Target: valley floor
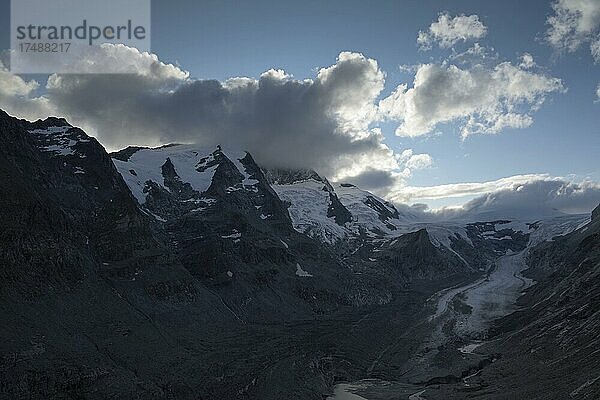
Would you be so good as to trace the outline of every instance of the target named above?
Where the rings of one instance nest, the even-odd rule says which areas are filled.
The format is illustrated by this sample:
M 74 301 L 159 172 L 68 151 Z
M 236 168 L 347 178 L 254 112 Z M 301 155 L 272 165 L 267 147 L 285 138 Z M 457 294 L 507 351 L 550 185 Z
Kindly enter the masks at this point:
M 470 378 L 479 374 L 482 366 L 494 361 L 492 356 L 477 352 L 478 348 L 486 343 L 486 330 L 493 320 L 508 314 L 516 309 L 515 301 L 525 288 L 532 284 L 531 280 L 522 276 L 521 271 L 525 268 L 524 252 L 508 254 L 499 258 L 492 271 L 476 281 L 444 289 L 429 298 L 430 315 L 424 316 L 422 322 L 430 328 L 430 333 L 412 357 L 407 361 L 400 379 L 393 381 L 370 379 L 363 380 L 349 384 L 337 384 L 330 400 L 357 400 L 362 399 L 375 400 L 408 399 L 413 400 L 444 399 L 446 395 L 439 392 L 439 388 L 446 384 L 459 385 L 465 393 L 479 388 L 470 382 Z

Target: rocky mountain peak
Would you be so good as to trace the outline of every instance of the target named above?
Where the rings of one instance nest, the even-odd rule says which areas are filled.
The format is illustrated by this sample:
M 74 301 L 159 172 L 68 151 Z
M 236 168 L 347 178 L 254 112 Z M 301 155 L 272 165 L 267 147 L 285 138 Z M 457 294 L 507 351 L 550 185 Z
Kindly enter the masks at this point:
M 311 169 L 297 169 L 275 168 L 264 168 L 263 171 L 270 184 L 279 185 L 287 185 L 308 180 L 312 180 L 326 184 L 329 183 L 315 171 Z
M 30 124 L 31 129 L 46 129 L 50 127 L 72 127 L 65 118 L 49 117 L 44 120 L 40 119 Z

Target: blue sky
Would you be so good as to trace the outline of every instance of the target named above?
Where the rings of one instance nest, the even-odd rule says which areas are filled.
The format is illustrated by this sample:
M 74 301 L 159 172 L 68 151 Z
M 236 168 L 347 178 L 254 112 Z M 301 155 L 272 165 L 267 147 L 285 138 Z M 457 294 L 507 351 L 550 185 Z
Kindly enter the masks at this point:
M 450 53 L 468 50 L 476 42 L 499 56 L 495 63 L 507 61 L 517 65 L 523 52 L 531 54 L 536 62 L 536 74 L 561 79 L 566 91 L 549 93 L 540 109 L 532 113 L 533 123 L 525 128 L 506 128 L 495 134 L 476 134 L 461 140 L 459 120 L 438 124 L 427 134 L 414 137 L 395 136 L 396 121 L 377 122 L 385 138 L 384 143 L 398 154 L 409 147 L 416 154 L 429 154 L 434 162 L 425 168 L 415 168 L 402 183 L 411 186 L 432 186 L 465 182 L 483 182 L 523 174 L 546 174 L 578 180 L 589 179 L 598 182 L 600 178 L 597 158 L 600 153 L 600 103 L 596 103 L 596 88 L 600 80 L 600 65 L 596 64 L 585 42 L 573 52 L 560 52 L 545 40 L 548 16 L 553 15 L 552 1 L 375 1 L 310 1 L 292 2 L 215 0 L 211 1 L 152 1 L 152 50 L 162 62 L 175 64 L 198 80 L 215 79 L 220 81 L 239 76 L 257 78 L 269 68 L 282 69 L 296 79 L 315 78 L 319 69 L 335 64 L 337 55 L 343 51 L 357 52 L 377 61 L 379 68 L 386 74 L 385 85 L 378 98 L 385 98 L 401 83 L 412 86 L 414 71 L 402 70 L 400 66 L 447 62 Z M 451 16 L 476 15 L 487 30 L 485 37 L 457 42 L 451 50 L 434 45 L 430 51 L 420 50 L 416 41 L 418 32 L 427 30 L 442 12 Z M 431 199 L 427 202 L 434 207 L 459 203 L 480 193 L 470 193 L 463 197 Z M 8 48 L 7 12 L 1 12 L 1 48 Z M 44 84 L 46 77 L 25 77 L 34 78 Z M 7 0 L 2 0 L 2 10 L 7 10 Z
M 528 173 L 547 173 L 558 176 L 573 174 L 600 180 L 597 156 L 600 152 L 600 104 L 594 104 L 595 86 L 600 78 L 600 67 L 594 65 L 591 55 L 585 49 L 559 58 L 554 50 L 540 39 L 546 29 L 545 20 L 552 11 L 549 1 L 325 1 L 282 2 L 217 0 L 196 2 L 153 2 L 152 47 L 163 59 L 180 64 L 199 78 L 225 79 L 234 76 L 256 77 L 269 68 L 281 68 L 298 78 L 315 77 L 315 69 L 332 64 L 340 51 L 357 51 L 377 60 L 380 66 L 387 74 L 386 92 L 402 82 L 411 82 L 412 74 L 401 72 L 398 65 L 423 63 L 440 56 L 417 50 L 416 38 L 418 31 L 427 28 L 437 17 L 438 13 L 446 11 L 452 14 L 477 14 L 488 28 L 488 36 L 481 42 L 495 48 L 502 59 L 515 60 L 524 52 L 530 52 L 539 64 L 555 76 L 563 79 L 568 89 L 567 93 L 553 96 L 536 115 L 533 126 L 523 129 L 510 129 L 497 135 L 473 136 L 462 142 L 455 127 L 451 125 L 438 127 L 441 135 L 412 139 L 396 137 L 391 126 L 384 130 L 389 146 L 413 147 L 416 151 L 430 153 L 436 162 L 433 168 L 415 172 L 410 184 L 419 185 L 434 185 L 451 182 L 492 180 L 505 176 Z

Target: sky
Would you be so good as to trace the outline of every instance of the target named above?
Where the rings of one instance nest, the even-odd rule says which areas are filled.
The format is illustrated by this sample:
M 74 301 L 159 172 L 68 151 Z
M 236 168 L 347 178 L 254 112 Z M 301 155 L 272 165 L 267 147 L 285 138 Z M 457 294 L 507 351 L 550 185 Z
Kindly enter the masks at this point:
M 512 1 L 300 1 L 152 1 L 152 58 L 131 49 L 111 48 L 102 50 L 95 59 L 96 63 L 107 55 L 133 61 L 142 68 L 158 63 L 160 68 L 150 73 L 140 70 L 139 78 L 91 75 L 79 80 L 72 76 L 15 76 L 0 70 L 0 107 L 15 115 L 30 118 L 59 113 L 92 133 L 111 151 L 132 144 L 156 145 L 172 142 L 220 143 L 247 148 L 264 164 L 314 168 L 331 179 L 349 181 L 399 203 L 426 203 L 433 208 L 460 205 L 485 193 L 514 190 L 533 182 L 551 182 L 552 194 L 559 180 L 570 194 L 591 190 L 591 199 L 598 195 L 600 134 L 600 0 Z M 8 0 L 0 0 L 0 49 L 8 49 Z

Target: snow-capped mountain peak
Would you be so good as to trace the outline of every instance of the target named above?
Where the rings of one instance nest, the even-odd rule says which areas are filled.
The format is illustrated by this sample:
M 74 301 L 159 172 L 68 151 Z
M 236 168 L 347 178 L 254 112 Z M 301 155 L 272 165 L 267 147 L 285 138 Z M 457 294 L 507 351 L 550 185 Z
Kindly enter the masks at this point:
M 219 147 L 213 148 L 184 144 L 173 144 L 156 148 L 130 147 L 119 152 L 112 154 L 114 164 L 125 180 L 130 189 L 140 204 L 144 204 L 150 191 L 150 183 L 154 183 L 164 190 L 170 191 L 169 178 L 169 172 L 165 171 L 165 167 L 173 172 L 178 180 L 189 185 L 191 189 L 201 195 L 209 190 L 218 166 L 225 163 L 230 163 L 234 166 L 228 180 L 231 185 L 225 189 L 232 190 L 254 190 L 253 186 L 258 183 L 246 169 L 242 161 L 248 153 L 237 151 L 228 151 L 226 155 Z

